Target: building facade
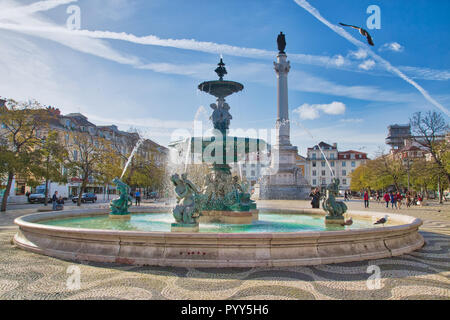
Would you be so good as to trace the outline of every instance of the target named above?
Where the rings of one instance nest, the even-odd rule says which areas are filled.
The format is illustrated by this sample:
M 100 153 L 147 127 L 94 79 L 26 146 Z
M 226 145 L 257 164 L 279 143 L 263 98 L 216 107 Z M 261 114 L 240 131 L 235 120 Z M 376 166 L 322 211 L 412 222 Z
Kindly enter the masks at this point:
M 96 147 L 101 147 L 100 144 L 106 140 L 116 154 L 121 155 L 121 167 L 123 168 L 129 156 L 136 145 L 140 138 L 138 133 L 121 131 L 116 125 L 104 126 L 98 126 L 90 122 L 87 117 L 79 113 L 74 113 L 62 115 L 58 109 L 49 107 L 47 110 L 52 116 L 49 121 L 47 128 L 38 130 L 35 135 L 43 140 L 52 131 L 57 131 L 61 142 L 68 150 L 68 160 L 78 161 L 81 156 L 78 150 L 74 146 L 72 134 L 75 132 L 88 133 Z M 137 152 L 142 158 L 158 167 L 164 166 L 168 157 L 168 149 L 149 139 L 144 139 Z M 97 181 L 92 177 L 88 177 L 88 185 L 83 192 L 88 192 L 100 195 L 115 194 L 115 187 Z M 28 187 L 20 177 L 15 177 L 10 194 L 11 198 L 11 202 L 23 202 L 23 199 L 13 199 L 16 197 L 24 196 L 26 192 L 33 192 L 32 188 Z M 68 196 L 78 195 L 82 184 L 82 180 L 80 176 L 68 176 L 67 191 Z M 66 167 L 62 166 L 61 171 L 62 174 L 68 174 Z M 0 104 L 5 103 L 5 100 L 0 100 Z
M 305 177 L 313 188 L 320 188 L 323 192 L 328 184 L 330 184 L 333 178 L 338 178 L 340 182 L 340 191 L 350 190 L 351 180 L 351 173 L 362 164 L 365 164 L 368 159 L 367 154 L 353 150 L 343 151 L 338 150 L 337 142 L 332 145 L 322 142 L 315 146 L 307 149 L 306 168 L 306 172 Z

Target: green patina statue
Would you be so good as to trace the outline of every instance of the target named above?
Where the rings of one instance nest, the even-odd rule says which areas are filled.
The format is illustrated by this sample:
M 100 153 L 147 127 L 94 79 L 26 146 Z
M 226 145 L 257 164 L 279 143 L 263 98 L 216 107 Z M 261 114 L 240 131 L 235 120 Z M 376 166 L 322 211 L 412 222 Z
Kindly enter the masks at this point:
M 336 201 L 336 196 L 338 196 L 339 188 L 339 179 L 335 178 L 331 181 L 333 182 L 327 186 L 327 190 L 326 197 L 322 204 L 324 210 L 329 213 L 328 217 L 334 219 L 342 219 L 347 210 L 347 206 L 341 201 Z
M 181 224 L 190 225 L 194 225 L 198 224 L 198 219 L 200 215 L 198 203 L 196 206 L 196 197 L 199 193 L 197 187 L 188 179 L 186 174 L 182 174 L 181 177 L 177 174 L 175 174 L 170 178 L 175 187 L 175 191 L 177 195 L 178 200 L 177 205 L 173 211 L 173 215 L 177 223 Z
M 128 209 L 132 204 L 132 199 L 130 196 L 130 187 L 119 179 L 115 178 L 113 182 L 117 187 L 120 195 L 118 199 L 112 200 L 110 203 L 111 215 L 121 216 L 130 214 L 128 210 Z

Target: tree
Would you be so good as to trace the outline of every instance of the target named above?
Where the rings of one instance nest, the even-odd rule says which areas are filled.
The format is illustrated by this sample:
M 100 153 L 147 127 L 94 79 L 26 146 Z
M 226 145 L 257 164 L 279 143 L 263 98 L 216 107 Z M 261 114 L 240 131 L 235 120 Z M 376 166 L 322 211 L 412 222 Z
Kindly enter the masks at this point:
M 26 176 L 31 175 L 30 170 L 32 154 L 36 146 L 39 142 L 37 131 L 45 129 L 48 125 L 51 116 L 47 110 L 42 108 L 40 104 L 36 101 L 22 102 L 17 102 L 11 99 L 6 102 L 5 107 L 0 110 L 0 124 L 2 125 L 0 129 L 3 150 L 1 158 L 2 162 L 2 171 L 6 172 L 7 180 L 5 191 L 2 200 L 0 211 L 5 213 L 7 206 L 7 202 L 14 177 L 19 175 Z
M 364 189 L 371 189 L 372 187 L 371 185 L 372 181 L 370 173 L 368 168 L 366 164 L 364 164 L 355 169 L 355 171 L 350 174 L 351 179 L 351 183 L 350 188 L 353 191 L 360 191 Z
M 436 164 L 439 171 L 439 176 L 443 176 L 450 185 L 450 172 L 448 169 L 448 153 L 450 149 L 450 146 L 445 137 L 449 130 L 449 126 L 441 113 L 434 111 L 429 111 L 424 115 L 420 112 L 415 113 L 410 121 L 414 141 L 421 145 L 431 156 L 433 160 Z
M 60 140 L 59 134 L 55 131 L 49 131 L 47 137 L 43 137 L 37 145 L 36 159 L 35 164 L 31 170 L 36 178 L 43 178 L 45 181 L 45 199 L 44 203 L 47 207 L 48 199 L 48 186 L 50 181 L 61 183 L 67 183 L 67 176 L 62 170 L 65 160 L 68 156 L 68 152 Z
M 376 159 L 367 162 L 367 166 L 369 171 L 371 175 L 371 183 L 374 188 L 380 190 L 384 189 L 394 184 L 396 191 L 400 191 L 401 187 L 404 183 L 406 179 L 407 172 L 402 160 L 395 157 L 393 155 L 381 153 Z
M 72 175 L 75 176 L 81 177 L 81 185 L 78 198 L 77 205 L 81 206 L 82 195 L 88 184 L 89 180 L 101 179 L 100 177 L 102 172 L 101 168 L 101 164 L 107 160 L 106 157 L 109 144 L 107 140 L 94 135 L 88 132 L 79 130 L 73 130 L 65 139 L 65 145 L 69 153 L 67 160 L 68 167 Z

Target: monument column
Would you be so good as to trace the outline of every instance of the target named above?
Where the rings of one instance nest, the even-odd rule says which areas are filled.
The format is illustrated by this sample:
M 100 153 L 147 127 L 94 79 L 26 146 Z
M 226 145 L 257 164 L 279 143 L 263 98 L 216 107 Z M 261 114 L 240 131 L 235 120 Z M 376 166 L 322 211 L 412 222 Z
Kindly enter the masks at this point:
M 310 187 L 304 177 L 299 173 L 299 169 L 296 164 L 298 152 L 298 148 L 290 143 L 290 128 L 288 98 L 288 76 L 291 67 L 285 52 L 286 46 L 286 41 L 285 36 L 282 32 L 278 35 L 277 42 L 279 52 L 277 56 L 277 60 L 274 64 L 274 68 L 277 76 L 277 109 L 276 132 L 276 141 L 273 142 L 273 147 L 271 150 L 272 162 L 269 172 L 262 177 L 259 184 L 255 185 L 255 193 L 258 198 L 264 200 L 286 200 L 307 199 L 310 192 Z
M 281 51 L 277 57 L 277 62 L 274 62 L 275 70 L 277 77 L 277 124 L 276 122 L 277 136 L 276 145 L 290 145 L 290 127 L 289 118 L 288 95 L 288 74 L 290 70 L 290 63 L 287 59 L 287 55 Z

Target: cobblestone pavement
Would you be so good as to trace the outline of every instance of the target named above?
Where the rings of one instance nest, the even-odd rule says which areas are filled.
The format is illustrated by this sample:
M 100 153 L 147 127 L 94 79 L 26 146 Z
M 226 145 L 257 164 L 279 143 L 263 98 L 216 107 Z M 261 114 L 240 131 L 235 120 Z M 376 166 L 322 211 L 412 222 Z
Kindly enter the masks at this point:
M 440 206 L 431 202 L 429 206 L 395 211 L 421 218 L 424 222 L 421 232 L 426 241 L 426 246 L 420 250 L 400 257 L 360 262 L 308 267 L 271 268 L 208 269 L 157 267 L 136 267 L 90 263 L 74 263 L 26 252 L 11 245 L 11 239 L 17 230 L 10 221 L 21 212 L 10 212 L 6 214 L 0 214 L 0 299 L 196 299 L 386 299 L 450 299 L 450 203 Z M 367 271 L 368 265 L 378 265 L 381 270 L 381 289 L 368 290 L 367 281 L 370 275 Z M 70 276 L 67 272 L 71 266 L 78 266 L 81 272 L 81 288 L 73 290 L 68 289 L 66 283 Z M 279 202 L 280 207 L 306 207 L 308 202 Z M 386 210 L 382 204 L 372 203 L 369 210 L 393 212 L 391 208 Z M 349 202 L 350 210 L 364 210 L 360 201 Z

